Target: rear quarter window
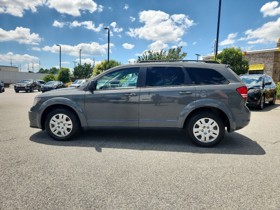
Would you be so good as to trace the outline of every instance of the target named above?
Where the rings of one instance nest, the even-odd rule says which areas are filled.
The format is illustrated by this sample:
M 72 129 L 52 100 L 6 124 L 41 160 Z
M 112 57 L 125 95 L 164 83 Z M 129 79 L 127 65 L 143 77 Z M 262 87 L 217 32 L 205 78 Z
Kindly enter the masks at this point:
M 217 71 L 213 69 L 201 68 L 187 68 L 187 71 L 191 79 L 193 84 L 202 85 L 220 85 L 229 84 L 229 82 L 222 74 Z

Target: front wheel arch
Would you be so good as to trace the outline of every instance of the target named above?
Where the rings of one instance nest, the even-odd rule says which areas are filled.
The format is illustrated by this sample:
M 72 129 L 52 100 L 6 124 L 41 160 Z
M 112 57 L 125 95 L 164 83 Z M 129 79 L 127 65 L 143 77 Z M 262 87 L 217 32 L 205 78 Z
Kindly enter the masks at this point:
M 64 105 L 52 105 L 45 109 L 43 113 L 42 112 L 41 121 L 41 126 L 42 130 L 45 130 L 45 123 L 47 115 L 53 110 L 56 109 L 63 109 L 67 110 L 71 112 L 75 115 L 76 115 L 76 117 L 78 121 L 79 125 L 81 125 L 80 119 L 78 115 L 74 109 L 68 106 Z

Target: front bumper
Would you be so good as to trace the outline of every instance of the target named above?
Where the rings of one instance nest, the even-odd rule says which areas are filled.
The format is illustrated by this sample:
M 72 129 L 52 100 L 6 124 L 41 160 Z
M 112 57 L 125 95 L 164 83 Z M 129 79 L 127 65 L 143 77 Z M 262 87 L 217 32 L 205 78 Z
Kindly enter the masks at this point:
M 35 128 L 41 128 L 40 123 L 38 121 L 38 117 L 36 112 L 29 111 L 28 114 L 30 125 L 30 127 Z

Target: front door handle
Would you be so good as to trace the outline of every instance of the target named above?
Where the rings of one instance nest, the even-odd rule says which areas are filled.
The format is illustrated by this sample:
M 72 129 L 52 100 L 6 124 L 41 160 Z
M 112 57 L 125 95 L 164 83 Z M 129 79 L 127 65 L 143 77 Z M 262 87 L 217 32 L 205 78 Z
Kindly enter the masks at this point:
M 191 95 L 193 93 L 190 91 L 180 91 L 179 94 L 182 95 Z
M 135 93 L 127 93 L 123 95 L 128 96 L 130 97 L 133 96 L 137 96 L 137 94 Z

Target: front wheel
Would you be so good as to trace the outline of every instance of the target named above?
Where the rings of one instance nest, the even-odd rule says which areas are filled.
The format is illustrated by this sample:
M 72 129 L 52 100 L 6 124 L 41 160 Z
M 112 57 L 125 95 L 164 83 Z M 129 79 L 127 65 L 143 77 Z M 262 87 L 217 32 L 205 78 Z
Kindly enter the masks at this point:
M 273 97 L 273 100 L 268 103 L 271 105 L 275 105 L 277 96 L 276 97 L 276 92 Z
M 80 128 L 80 124 L 78 119 L 76 115 L 72 112 L 68 110 L 60 109 L 55 109 L 48 114 L 45 122 L 45 126 L 46 130 L 51 137 L 57 140 L 68 140 L 78 133 L 78 132 Z
M 200 146 L 206 147 L 210 147 L 215 145 L 219 143 L 224 137 L 225 133 L 225 126 L 221 118 L 214 114 L 210 112 L 202 112 L 196 114 L 192 116 L 187 124 L 186 130 L 188 135 L 194 143 Z

